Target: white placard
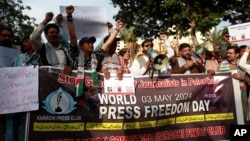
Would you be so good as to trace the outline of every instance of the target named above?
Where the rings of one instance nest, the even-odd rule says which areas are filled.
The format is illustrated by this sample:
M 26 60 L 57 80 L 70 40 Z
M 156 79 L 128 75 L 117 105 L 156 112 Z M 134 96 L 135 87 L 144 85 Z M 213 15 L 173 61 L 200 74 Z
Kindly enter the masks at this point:
M 230 41 L 233 42 L 241 42 L 250 40 L 250 22 L 246 23 L 245 23 L 229 26 L 228 25 L 228 29 L 230 36 Z
M 10 67 L 0 68 L 0 114 L 14 113 L 38 110 L 39 101 L 38 92 L 38 67 L 34 68 L 34 66 L 28 66 L 26 67 Z
M 104 77 L 104 90 L 105 94 L 119 94 L 128 95 L 135 94 L 135 93 L 134 76 L 131 74 L 123 74 L 123 76 L 122 80 L 118 80 L 117 75 L 116 77 L 116 73 L 110 73 L 110 79 L 105 79 Z
M 75 31 L 78 39 L 80 39 L 83 37 L 87 37 L 94 36 L 97 38 L 102 38 L 108 35 L 107 20 L 107 15 L 106 10 L 104 7 L 98 6 L 75 6 L 74 9 L 75 9 L 72 16 L 73 16 L 73 20 L 75 28 Z M 69 39 L 69 36 L 67 26 L 67 15 L 65 10 L 66 6 L 60 6 L 60 13 L 63 14 L 63 18 L 64 18 L 62 25 L 63 27 L 63 31 L 65 34 L 66 39 L 70 40 Z

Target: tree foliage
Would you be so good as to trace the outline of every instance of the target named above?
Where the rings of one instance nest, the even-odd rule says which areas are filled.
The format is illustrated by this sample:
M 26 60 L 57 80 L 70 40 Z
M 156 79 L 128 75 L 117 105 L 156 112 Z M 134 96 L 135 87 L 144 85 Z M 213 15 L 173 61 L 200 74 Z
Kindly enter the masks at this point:
M 250 22 L 250 15 L 249 17 L 250 11 L 250 1 L 248 0 L 231 0 L 230 4 L 229 2 L 228 4 L 229 4 L 228 8 L 226 12 L 227 12 L 226 16 L 223 17 L 223 20 L 226 21 L 227 21 L 232 24 L 232 25 L 237 24 L 248 22 Z
M 247 12 L 239 8 L 242 3 L 249 5 L 243 7 L 249 8 L 250 3 L 246 0 L 186 0 L 111 0 L 114 6 L 120 8 L 117 14 L 113 17 L 117 19 L 121 19 L 127 24 L 127 28 L 128 27 L 134 26 L 134 34 L 138 37 L 147 38 L 152 37 L 156 37 L 160 31 L 167 31 L 171 35 L 176 35 L 177 31 L 181 38 L 183 36 L 191 35 L 194 44 L 198 45 L 195 32 L 199 31 L 202 35 L 206 36 L 211 29 L 219 24 L 223 20 L 228 20 L 233 23 L 237 18 L 237 22 L 239 23 L 246 20 Z M 246 19 L 241 19 L 244 17 Z M 238 14 L 231 14 L 236 13 Z
M 0 13 L 0 27 L 8 27 L 12 28 L 15 34 L 15 43 L 21 42 L 20 41 L 20 39 L 24 37 L 26 35 L 31 34 L 33 30 L 36 25 L 34 22 L 35 22 L 35 18 L 32 18 L 28 16 L 23 14 L 23 11 L 26 10 L 31 10 L 31 7 L 29 6 L 25 6 L 22 4 L 22 0 L 0 0 L 0 6 L 1 4 Z

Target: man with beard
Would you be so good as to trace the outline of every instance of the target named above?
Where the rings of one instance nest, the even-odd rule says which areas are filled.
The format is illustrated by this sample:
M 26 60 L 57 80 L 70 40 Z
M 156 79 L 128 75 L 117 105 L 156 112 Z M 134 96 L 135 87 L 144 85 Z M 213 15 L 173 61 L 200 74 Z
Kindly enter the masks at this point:
M 11 48 L 15 48 L 17 47 L 13 46 L 14 40 L 14 34 L 11 28 L 5 27 L 4 27 L 0 29 L 0 46 Z
M 150 59 L 148 55 L 148 51 L 153 49 L 153 40 L 151 39 L 146 39 L 142 42 L 141 46 L 142 48 L 142 52 L 143 54 L 138 55 L 133 61 L 131 65 L 131 71 L 134 75 L 135 76 L 151 75 L 153 73 L 153 69 Z
M 70 56 L 70 54 L 67 48 L 61 45 L 60 40 L 59 31 L 60 33 L 59 27 L 54 23 L 49 23 L 53 18 L 54 14 L 51 12 L 47 12 L 45 18 L 33 32 L 31 36 L 31 40 L 32 46 L 37 54 L 40 54 L 40 58 L 39 65 L 47 65 L 64 68 L 64 72 L 65 74 L 69 74 L 72 70 L 72 60 Z M 42 39 L 41 36 L 43 30 L 48 43 L 42 43 Z M 68 18 L 68 22 L 72 21 Z
M 190 45 L 186 43 L 182 43 L 179 48 L 179 52 L 180 56 L 181 57 L 175 58 L 171 61 L 172 70 L 171 73 L 174 74 L 184 74 L 199 73 L 203 73 L 205 72 L 205 68 L 201 59 L 200 58 L 196 58 L 192 56 L 192 50 Z

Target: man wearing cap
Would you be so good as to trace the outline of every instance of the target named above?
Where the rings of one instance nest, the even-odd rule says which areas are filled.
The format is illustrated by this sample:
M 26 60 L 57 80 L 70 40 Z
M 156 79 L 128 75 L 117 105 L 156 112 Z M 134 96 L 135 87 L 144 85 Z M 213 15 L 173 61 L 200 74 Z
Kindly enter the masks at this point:
M 85 71 L 86 70 L 94 70 L 96 71 L 98 64 L 98 60 L 95 53 L 93 52 L 94 48 L 93 44 L 96 42 L 96 38 L 92 36 L 90 37 L 83 37 L 83 38 L 79 40 L 79 45 L 80 51 L 78 59 L 78 67 L 83 67 Z

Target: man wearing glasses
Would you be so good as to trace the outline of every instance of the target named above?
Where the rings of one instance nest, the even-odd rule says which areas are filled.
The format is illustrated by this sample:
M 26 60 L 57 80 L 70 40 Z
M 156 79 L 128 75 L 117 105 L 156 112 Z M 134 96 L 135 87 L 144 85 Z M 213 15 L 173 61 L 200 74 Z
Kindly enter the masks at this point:
M 243 111 L 244 121 L 247 121 L 248 119 L 248 106 L 246 90 L 247 90 L 247 85 L 245 85 L 250 83 L 250 80 L 248 76 L 247 78 L 246 72 L 241 69 L 243 68 L 239 68 L 238 63 L 240 49 L 236 46 L 228 46 L 226 54 L 226 59 L 222 62 L 219 64 L 218 69 L 219 72 L 229 72 L 233 70 L 237 70 L 237 72 L 233 73 L 232 76 L 234 79 L 239 80 L 240 84 L 240 89 L 242 104 Z
M 135 76 L 140 76 L 148 74 L 150 74 L 150 73 L 153 68 L 151 70 L 150 60 L 148 55 L 148 51 L 153 48 L 153 40 L 149 39 L 147 39 L 142 42 L 142 53 L 144 53 L 140 55 L 136 58 L 134 60 L 131 65 L 131 71 L 134 75 Z
M 222 40 L 218 49 L 220 55 L 224 57 L 222 58 L 225 59 L 227 50 L 227 47 L 231 45 L 230 40 L 229 42 L 230 36 L 228 32 L 224 32 L 222 35 Z

